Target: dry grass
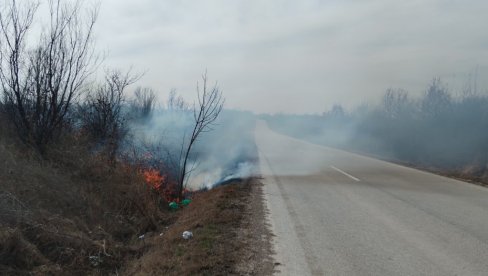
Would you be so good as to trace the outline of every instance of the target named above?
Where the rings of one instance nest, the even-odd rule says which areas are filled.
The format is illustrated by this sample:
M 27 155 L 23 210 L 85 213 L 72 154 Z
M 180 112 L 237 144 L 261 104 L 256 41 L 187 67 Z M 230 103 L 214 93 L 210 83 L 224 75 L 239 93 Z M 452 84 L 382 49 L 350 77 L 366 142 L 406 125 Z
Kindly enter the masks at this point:
M 33 150 L 16 142 L 15 133 L 1 132 L 0 140 L 0 274 L 68 274 L 75 275 L 98 274 L 114 274 L 122 268 L 128 260 L 142 255 L 145 249 L 137 240 L 138 235 L 158 228 L 172 221 L 174 215 L 158 207 L 159 197 L 148 189 L 139 173 L 134 169 L 116 164 L 110 164 L 103 157 L 90 154 L 80 137 L 65 137 L 49 151 L 47 158 L 42 158 Z
M 0 274 L 5 275 L 172 275 L 222 275 L 235 274 L 240 251 L 244 243 L 237 238 L 252 187 L 246 180 L 205 192 L 196 193 L 190 205 L 176 212 L 170 212 L 160 197 L 149 189 L 139 172 L 134 168 L 108 162 L 103 156 L 90 154 L 84 137 L 65 137 L 48 151 L 47 158 L 38 156 L 35 151 L 16 142 L 14 133 L 2 132 L 0 139 Z M 194 238 L 187 241 L 180 236 L 184 230 L 193 231 Z M 146 235 L 144 240 L 137 238 L 142 234 Z
M 139 259 L 132 262 L 127 268 L 126 273 L 132 275 L 227 275 L 236 273 L 236 265 L 240 259 L 239 253 L 245 242 L 237 239 L 237 234 L 243 220 L 245 207 L 249 199 L 251 185 L 246 181 L 237 182 L 217 188 L 213 190 L 196 194 L 192 203 L 181 211 L 177 221 L 168 228 L 147 239 L 146 243 L 150 246 L 148 252 Z M 182 233 L 187 230 L 192 231 L 194 237 L 189 240 L 182 239 Z

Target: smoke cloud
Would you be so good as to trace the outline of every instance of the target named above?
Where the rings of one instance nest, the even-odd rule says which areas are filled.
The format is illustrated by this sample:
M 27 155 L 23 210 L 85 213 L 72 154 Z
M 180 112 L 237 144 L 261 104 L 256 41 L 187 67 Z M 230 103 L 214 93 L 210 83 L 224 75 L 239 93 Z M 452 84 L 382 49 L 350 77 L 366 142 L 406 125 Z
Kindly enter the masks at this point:
M 450 91 L 447 84 L 436 77 L 419 96 L 412 96 L 404 89 L 388 89 L 380 100 L 378 105 L 361 106 L 348 112 L 339 105 L 334 106 L 331 110 L 320 115 L 295 115 L 287 114 L 262 116 L 271 128 L 279 132 L 315 143 L 421 167 L 464 174 L 484 178 L 488 176 L 487 164 L 488 160 L 488 96 L 480 93 L 476 86 L 468 82 L 462 90 Z
M 216 122 L 212 125 L 211 130 L 200 135 L 190 154 L 188 168 L 190 172 L 186 186 L 191 189 L 208 189 L 234 178 L 250 177 L 256 174 L 257 153 L 253 137 L 255 118 L 252 113 L 229 110 L 223 110 Z M 135 146 L 141 153 L 150 152 L 153 157 L 161 160 L 169 171 L 176 175 L 180 166 L 180 158 L 183 150 L 187 145 L 194 124 L 193 111 L 185 110 L 160 109 L 155 111 L 150 118 L 139 124 L 131 126 L 132 140 L 135 141 Z

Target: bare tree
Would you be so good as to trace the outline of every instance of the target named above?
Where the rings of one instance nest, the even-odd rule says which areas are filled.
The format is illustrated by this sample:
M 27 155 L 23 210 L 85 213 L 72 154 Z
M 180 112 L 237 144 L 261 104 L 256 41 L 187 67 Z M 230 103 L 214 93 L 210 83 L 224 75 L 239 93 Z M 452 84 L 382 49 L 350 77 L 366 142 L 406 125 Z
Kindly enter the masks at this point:
M 3 6 L 0 12 L 0 82 L 3 94 L 4 104 L 7 108 L 7 113 L 19 132 L 20 138 L 25 142 L 34 144 L 40 151 L 44 151 L 46 145 L 62 131 L 72 104 L 80 94 L 87 78 L 94 72 L 100 60 L 94 51 L 93 36 L 93 29 L 98 13 L 97 9 L 87 10 L 85 15 L 81 5 L 81 1 L 77 1 L 72 4 L 58 0 L 49 0 L 49 21 L 36 46 L 30 49 L 26 48 L 26 41 L 39 3 L 30 1 L 22 1 L 19 5 L 16 0 L 11 0 Z
M 183 99 L 183 97 L 177 95 L 176 90 L 177 89 L 172 89 L 170 92 L 168 99 L 167 105 L 167 109 L 172 111 L 177 110 L 181 111 L 188 110 L 190 107 L 187 102 Z
M 135 97 L 131 104 L 131 108 L 136 118 L 140 118 L 144 119 L 148 117 L 154 109 L 156 97 L 154 90 L 150 88 L 144 87 L 137 87 L 134 93 Z
M 127 132 L 125 123 L 126 119 L 122 109 L 125 102 L 125 90 L 127 86 L 137 81 L 141 76 L 133 76 L 130 71 L 123 73 L 117 70 L 106 71 L 105 82 L 88 95 L 85 103 L 81 108 L 81 118 L 83 127 L 95 141 L 106 147 L 110 160 L 114 160 L 120 142 Z
M 446 86 L 441 82 L 440 78 L 434 78 L 430 84 L 421 101 L 421 110 L 424 116 L 428 118 L 433 118 L 437 117 L 441 115 L 450 109 L 452 105 L 452 99 L 450 94 Z
M 410 101 L 409 100 L 407 91 L 402 89 L 398 89 L 388 88 L 382 98 L 382 107 L 385 114 L 388 118 L 393 119 L 397 119 L 402 116 L 407 112 Z
M 332 108 L 326 115 L 334 119 L 341 119 L 345 117 L 346 115 L 346 111 L 345 113 L 343 106 L 339 104 L 334 104 Z
M 187 167 L 189 158 L 192 148 L 202 133 L 212 130 L 212 126 L 222 110 L 224 102 L 224 98 L 216 83 L 210 90 L 207 83 L 208 81 L 206 71 L 202 76 L 203 85 L 202 90 L 197 83 L 198 105 L 196 103 L 193 108 L 193 113 L 194 121 L 192 133 L 188 141 L 184 142 L 182 145 L 180 157 L 180 170 L 178 178 L 178 198 L 182 200 L 184 187 L 188 176 L 191 171 Z

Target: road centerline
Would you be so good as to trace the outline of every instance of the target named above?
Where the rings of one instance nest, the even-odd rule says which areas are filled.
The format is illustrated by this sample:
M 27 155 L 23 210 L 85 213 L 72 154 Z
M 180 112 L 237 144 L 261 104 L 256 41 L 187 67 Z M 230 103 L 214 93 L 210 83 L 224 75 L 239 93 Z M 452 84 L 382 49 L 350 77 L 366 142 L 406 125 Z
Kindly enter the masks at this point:
M 360 181 L 360 179 L 355 177 L 348 173 L 334 166 L 329 166 L 333 169 L 352 179 L 358 182 Z

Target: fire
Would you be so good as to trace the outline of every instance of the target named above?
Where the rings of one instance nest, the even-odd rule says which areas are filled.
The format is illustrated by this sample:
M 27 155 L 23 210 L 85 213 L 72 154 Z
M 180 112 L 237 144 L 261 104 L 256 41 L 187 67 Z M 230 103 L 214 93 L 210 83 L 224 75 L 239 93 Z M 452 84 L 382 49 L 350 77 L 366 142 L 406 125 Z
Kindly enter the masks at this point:
M 150 187 L 154 191 L 158 193 L 166 202 L 179 202 L 178 195 L 178 184 L 175 179 L 175 178 L 168 174 L 165 164 L 157 160 L 154 160 L 154 157 L 151 153 L 147 152 L 140 156 L 142 157 L 133 165 L 142 177 L 146 185 Z M 191 195 L 191 191 L 184 188 L 182 192 L 184 197 L 187 197 Z
M 146 182 L 149 185 L 156 190 L 159 190 L 165 181 L 166 177 L 161 175 L 159 171 L 154 169 L 148 169 L 143 171 L 143 175 Z
M 161 174 L 160 170 L 155 169 L 151 168 L 141 169 L 140 171 L 145 180 L 146 184 L 159 193 L 161 197 L 165 199 L 166 202 L 173 202 L 171 201 L 179 202 L 177 192 L 177 183 L 170 178 L 165 175 Z M 183 194 L 187 194 L 190 192 L 184 188 Z

